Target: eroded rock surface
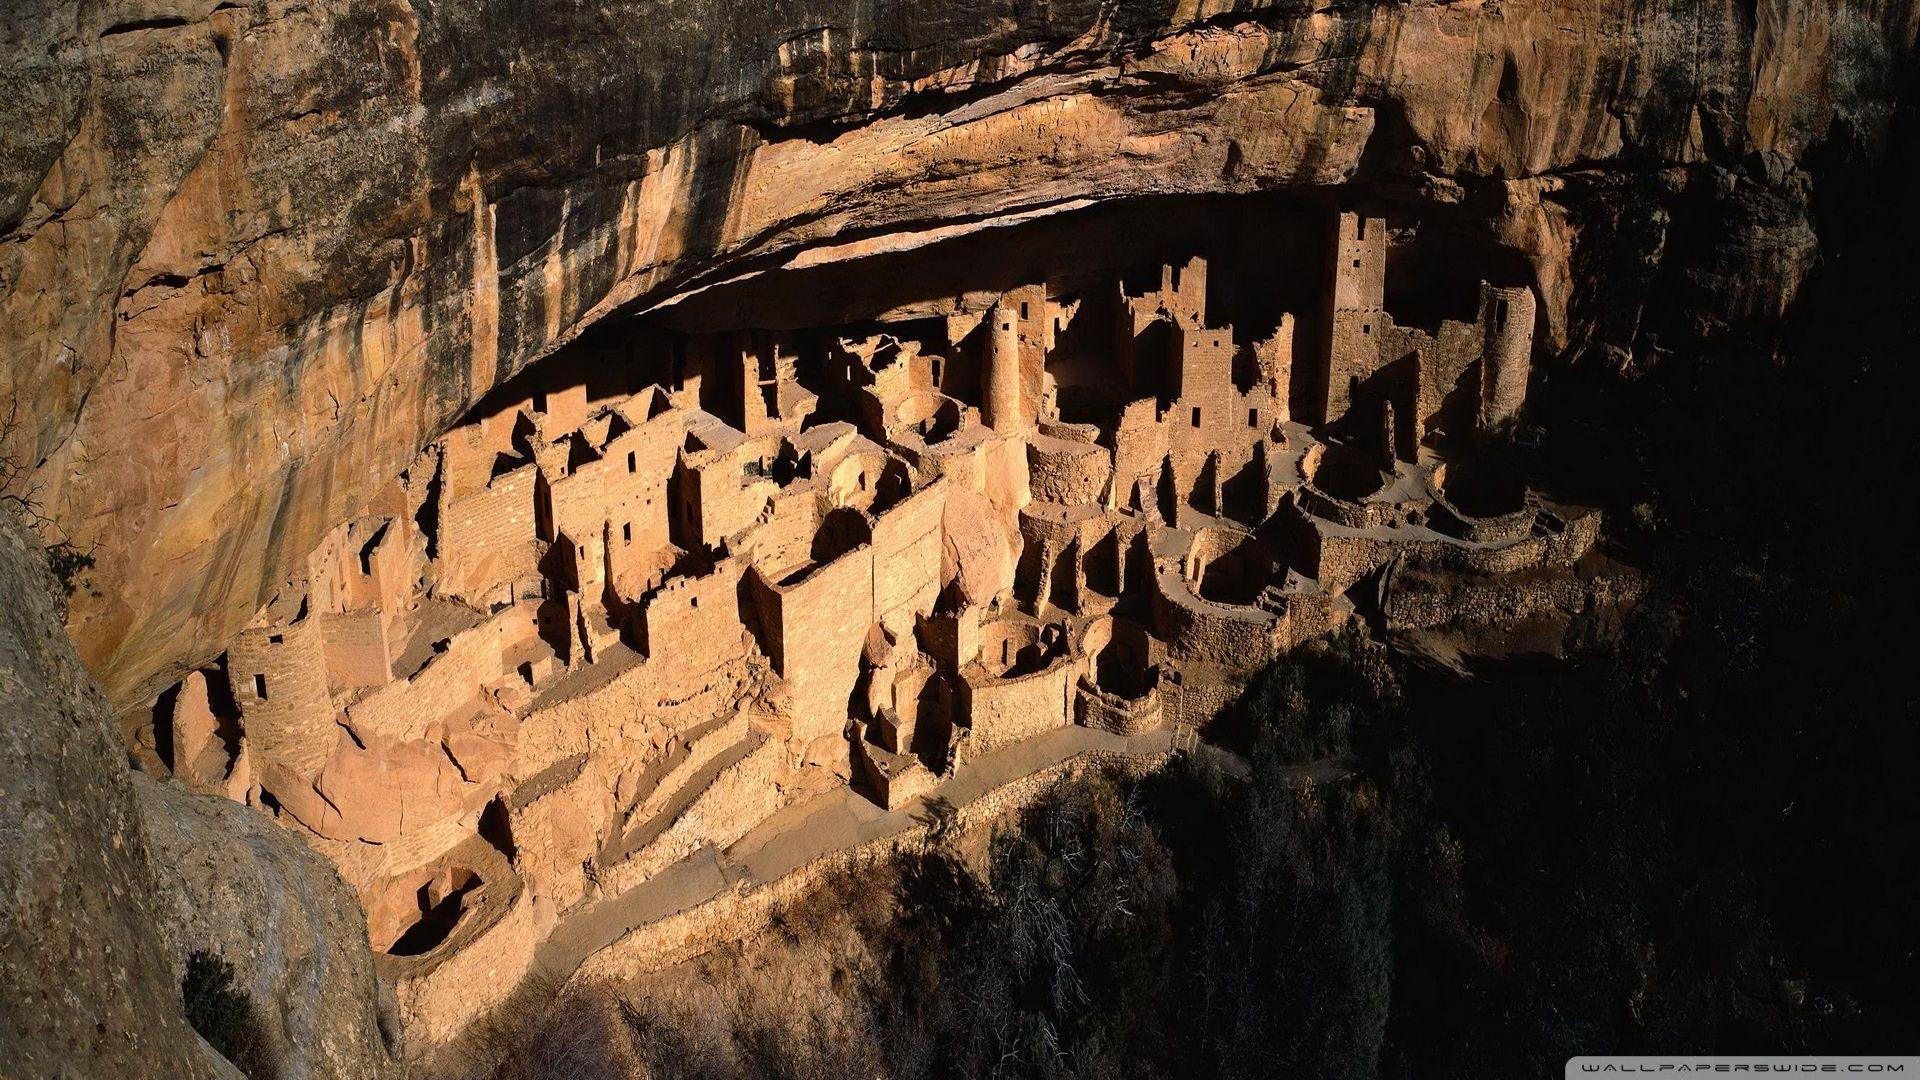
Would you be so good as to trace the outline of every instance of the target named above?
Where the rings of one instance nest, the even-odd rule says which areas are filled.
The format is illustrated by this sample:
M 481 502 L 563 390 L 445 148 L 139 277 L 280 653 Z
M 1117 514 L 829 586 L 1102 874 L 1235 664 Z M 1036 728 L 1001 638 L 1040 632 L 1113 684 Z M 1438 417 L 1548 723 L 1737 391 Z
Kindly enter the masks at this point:
M 257 1052 L 275 1064 L 277 1077 L 357 1078 L 396 1075 L 401 1031 L 391 1001 L 381 1004 L 366 935 L 366 920 L 354 895 L 329 862 L 263 816 L 231 801 L 190 794 L 173 785 L 135 774 L 134 787 L 158 886 L 159 936 L 178 979 L 185 976 L 186 957 L 198 951 L 219 956 L 234 969 L 235 981 L 256 1002 L 270 1004 L 254 1010 L 255 1035 L 264 1042 Z
M 232 636 L 330 527 L 365 512 L 376 490 L 485 391 L 619 305 L 646 305 L 720 276 L 910 245 L 993 221 L 1145 193 L 1243 192 L 1360 183 L 1453 215 L 1465 230 L 1518 259 L 1542 297 L 1545 349 L 1632 358 L 1653 331 L 1682 336 L 1783 310 L 1815 250 L 1806 214 L 1809 156 L 1829 139 L 1870 145 L 1886 113 L 1890 74 L 1912 49 L 1916 15 L 1911 0 L 1825 4 L 1523 0 L 1505 3 L 855 4 L 823 0 L 778 9 L 709 0 L 554 9 L 498 0 L 469 4 L 176 0 L 85 5 L 35 0 L 0 18 L 0 343 L 10 358 L 4 390 L 28 405 L 14 447 L 34 464 L 57 522 L 99 561 L 73 612 L 72 633 L 119 708 L 135 707 Z M 1680 289 L 1697 300 L 1683 326 L 1641 325 L 1650 289 Z
M 179 992 L 157 936 L 158 907 L 124 756 L 104 723 L 104 702 L 62 633 L 57 591 L 39 553 L 9 516 L 0 516 L 0 593 L 9 599 L 0 610 L 0 689 L 7 701 L 0 737 L 0 937 L 0 1047 L 9 1071 L 36 1076 L 140 1075 L 152 1069 L 188 1078 L 213 1076 L 181 1012 Z
M 376 1023 L 376 992 L 362 915 L 339 875 L 294 837 L 239 806 L 132 776 L 107 725 L 104 699 L 81 665 L 62 629 L 59 592 L 40 554 L 9 515 L 0 518 L 0 691 L 7 703 L 0 725 L 0 1019 L 0 1060 L 7 1075 L 26 1077 L 209 1077 L 237 1074 L 196 1035 L 183 1012 L 182 979 L 190 952 L 209 952 L 231 965 L 274 1044 L 263 1052 L 280 1078 L 397 1076 L 397 1060 Z

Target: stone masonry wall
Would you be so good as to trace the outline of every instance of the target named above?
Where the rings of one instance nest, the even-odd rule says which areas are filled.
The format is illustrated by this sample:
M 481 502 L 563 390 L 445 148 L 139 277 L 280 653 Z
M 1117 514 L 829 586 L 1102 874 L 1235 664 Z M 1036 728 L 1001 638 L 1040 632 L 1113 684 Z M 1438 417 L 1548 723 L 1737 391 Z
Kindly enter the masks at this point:
M 947 484 L 938 481 L 891 508 L 875 522 L 873 530 L 873 622 L 881 623 L 903 640 L 911 638 L 916 616 L 932 610 L 941 582 L 944 533 L 942 524 L 947 504 Z
M 1084 666 L 1078 661 L 1062 659 L 1046 670 L 1014 678 L 992 679 L 976 683 L 963 680 L 959 691 L 962 713 L 968 717 L 972 732 L 968 744 L 968 754 L 976 756 L 1070 723 L 1073 715 L 1073 688 Z
M 439 591 L 450 596 L 478 599 L 494 584 L 537 575 L 534 540 L 536 468 L 529 464 L 494 479 L 487 487 L 461 499 L 448 501 L 441 512 Z

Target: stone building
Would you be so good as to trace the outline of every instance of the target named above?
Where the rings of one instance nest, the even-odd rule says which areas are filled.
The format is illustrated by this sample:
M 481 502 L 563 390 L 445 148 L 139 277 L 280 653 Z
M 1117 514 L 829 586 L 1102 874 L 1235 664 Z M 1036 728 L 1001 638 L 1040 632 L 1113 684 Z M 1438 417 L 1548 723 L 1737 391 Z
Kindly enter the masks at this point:
M 1040 280 L 964 302 L 925 324 L 681 334 L 616 390 L 529 371 L 428 449 L 373 512 L 340 525 L 211 670 L 196 674 L 169 699 L 176 769 L 196 785 L 273 809 L 337 862 L 378 918 L 377 944 L 420 986 L 453 954 L 521 966 L 527 927 L 739 836 L 803 795 L 850 783 L 887 809 L 903 808 L 979 762 L 1074 724 L 1133 738 L 1170 724 L 1204 726 L 1265 662 L 1358 616 L 1429 627 L 1450 617 L 1444 589 L 1393 593 L 1393 581 L 1540 581 L 1585 557 L 1598 530 L 1595 514 L 1553 504 L 1458 455 L 1506 437 L 1524 414 L 1534 312 L 1531 290 L 1482 285 L 1473 319 L 1401 328 L 1384 306 L 1392 236 L 1380 216 L 1333 214 L 1321 308 L 1268 314 L 1271 335 L 1251 341 L 1210 317 L 1206 260 L 1162 267 L 1157 288 L 1085 302 Z M 1096 343 L 1099 386 L 1065 410 L 1053 353 L 1066 335 Z M 1530 603 L 1534 586 L 1500 585 L 1503 604 Z

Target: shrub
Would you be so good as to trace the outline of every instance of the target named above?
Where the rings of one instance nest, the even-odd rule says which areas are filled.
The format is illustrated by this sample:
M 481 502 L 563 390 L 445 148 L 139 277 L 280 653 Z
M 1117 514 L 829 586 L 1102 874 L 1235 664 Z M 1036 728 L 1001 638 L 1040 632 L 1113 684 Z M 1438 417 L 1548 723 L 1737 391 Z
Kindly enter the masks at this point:
M 272 1080 L 278 1074 L 248 992 L 235 986 L 233 968 L 218 955 L 202 950 L 189 953 L 181 988 L 184 1013 L 190 1025 L 215 1049 L 252 1080 Z

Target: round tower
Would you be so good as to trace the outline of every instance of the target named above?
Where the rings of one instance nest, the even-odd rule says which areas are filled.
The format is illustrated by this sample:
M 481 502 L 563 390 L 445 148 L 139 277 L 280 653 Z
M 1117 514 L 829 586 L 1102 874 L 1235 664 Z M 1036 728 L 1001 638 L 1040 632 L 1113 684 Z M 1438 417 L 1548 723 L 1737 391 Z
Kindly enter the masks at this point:
M 1019 334 L 1020 326 L 1015 305 L 1003 298 L 988 313 L 988 336 L 984 383 L 985 393 L 983 420 L 988 427 L 1003 433 L 1021 430 L 1026 425 L 1021 406 L 1023 395 Z
M 1517 418 L 1525 402 L 1531 365 L 1531 348 L 1535 315 L 1535 300 L 1530 287 L 1498 287 L 1483 283 L 1481 290 L 1481 320 L 1483 335 L 1478 426 L 1483 433 L 1502 434 Z

